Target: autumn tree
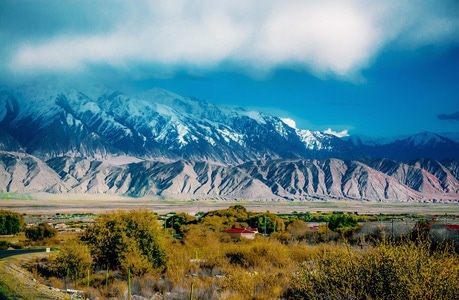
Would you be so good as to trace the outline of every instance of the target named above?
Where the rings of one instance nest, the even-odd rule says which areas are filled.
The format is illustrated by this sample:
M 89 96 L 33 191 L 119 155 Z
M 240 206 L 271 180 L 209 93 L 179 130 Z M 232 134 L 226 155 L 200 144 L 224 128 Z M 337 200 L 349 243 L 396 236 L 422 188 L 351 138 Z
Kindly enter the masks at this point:
M 91 268 L 92 264 L 92 259 L 89 247 L 88 246 L 77 241 L 71 241 L 64 244 L 60 249 L 54 262 L 54 267 L 58 275 L 61 276 L 70 275 L 76 280 L 83 277 L 86 272 Z
M 309 234 L 313 231 L 307 226 L 306 222 L 296 219 L 289 224 L 287 228 L 287 232 L 291 234 L 291 238 L 295 240 L 299 240 L 299 241 L 307 239 L 308 234 Z
M 234 227 L 249 227 L 247 222 L 249 218 L 249 213 L 244 206 L 240 205 L 231 206 L 227 209 L 211 211 L 205 214 L 199 221 L 199 223 L 215 231 L 222 231 L 229 228 Z
M 164 266 L 167 258 L 163 238 L 163 232 L 154 214 L 145 210 L 136 211 L 119 211 L 101 215 L 96 221 L 94 225 L 89 228 L 82 237 L 82 241 L 86 243 L 89 247 L 96 263 L 100 266 L 114 270 L 118 269 L 126 271 L 131 269 L 131 273 L 139 275 L 143 274 L 152 268 L 158 268 Z

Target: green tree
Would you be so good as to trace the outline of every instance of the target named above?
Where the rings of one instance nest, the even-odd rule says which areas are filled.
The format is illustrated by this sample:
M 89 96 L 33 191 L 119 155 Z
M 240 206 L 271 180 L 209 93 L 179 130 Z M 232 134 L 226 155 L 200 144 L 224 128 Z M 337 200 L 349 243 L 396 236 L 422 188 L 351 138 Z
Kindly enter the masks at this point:
M 57 234 L 57 230 L 50 225 L 46 223 L 40 223 L 40 224 L 26 228 L 25 232 L 25 236 L 29 239 L 33 241 L 38 241 L 53 237 Z
M 186 213 L 179 213 L 165 220 L 166 224 L 166 227 L 172 227 L 175 231 L 175 232 L 179 234 L 183 234 L 184 230 L 183 226 L 186 225 L 191 224 L 196 222 L 196 218 Z
M 119 211 L 101 215 L 96 221 L 94 225 L 89 228 L 81 238 L 90 248 L 94 259 L 97 264 L 103 267 L 108 267 L 113 270 L 119 269 L 126 271 L 130 269 L 132 274 L 137 275 L 143 274 L 152 268 L 158 268 L 164 266 L 167 258 L 163 238 L 163 232 L 154 214 L 144 210 L 139 211 Z
M 357 220 L 353 215 L 341 213 L 333 213 L 330 217 L 329 219 L 328 226 L 331 230 L 341 233 L 354 230 L 358 228 L 358 224 Z
M 54 262 L 54 266 L 57 273 L 61 277 L 69 274 L 76 280 L 83 277 L 86 273 L 92 266 L 92 259 L 89 247 L 88 246 L 77 241 L 71 241 L 64 244 L 60 249 Z
M 268 213 L 257 214 L 252 216 L 247 220 L 251 227 L 257 228 L 259 232 L 264 234 L 266 228 L 266 234 L 270 234 L 274 232 L 281 232 L 285 231 L 285 225 L 284 220 L 280 217 L 272 213 L 267 212 Z
M 16 234 L 24 230 L 25 224 L 24 219 L 22 215 L 18 213 L 12 211 L 6 210 L 0 210 L 0 235 L 3 235 Z

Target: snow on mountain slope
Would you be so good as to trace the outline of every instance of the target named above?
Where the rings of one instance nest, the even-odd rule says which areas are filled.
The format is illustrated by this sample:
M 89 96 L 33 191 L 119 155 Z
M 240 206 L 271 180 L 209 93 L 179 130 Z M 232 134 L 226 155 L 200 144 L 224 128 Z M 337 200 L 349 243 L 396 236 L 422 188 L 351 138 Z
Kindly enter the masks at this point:
M 251 112 L 240 109 L 220 108 L 206 101 L 183 97 L 161 89 L 154 89 L 133 97 L 125 95 L 117 91 L 102 88 L 96 99 L 97 89 L 91 91 L 92 98 L 74 89 L 66 89 L 58 90 L 28 86 L 5 92 L 1 96 L 7 105 L 2 106 L 2 128 L 19 141 L 26 151 L 45 159 L 57 156 L 81 153 L 100 156 L 125 154 L 145 158 L 161 157 L 171 159 L 180 159 L 209 160 L 222 163 L 237 163 L 253 159 L 301 157 L 305 155 L 307 150 L 294 131 L 282 122 L 279 118 L 256 112 Z
M 399 161 L 407 161 L 420 158 L 428 158 L 440 160 L 447 159 L 459 159 L 459 144 L 448 138 L 439 134 L 428 132 L 423 132 L 418 134 L 400 137 L 375 139 L 358 136 L 350 136 L 342 139 L 348 142 L 354 147 L 358 149 L 368 157 L 383 158 L 387 158 Z
M 219 107 L 207 101 L 186 97 L 161 89 L 153 89 L 132 96 L 101 86 L 77 89 L 64 87 L 58 83 L 54 86 L 51 80 L 42 85 L 24 85 L 0 92 L 0 128 L 25 151 L 43 159 L 66 155 L 79 155 L 100 157 L 126 155 L 143 159 L 189 160 L 212 161 L 217 163 L 232 164 L 261 159 L 300 158 L 329 158 L 356 159 L 370 157 L 386 157 L 398 160 L 415 159 L 419 157 L 444 158 L 459 158 L 459 145 L 453 141 L 432 133 L 425 133 L 389 142 L 360 137 L 351 137 L 340 138 L 323 132 L 297 129 L 288 125 L 279 118 L 262 113 L 236 108 Z M 17 151 L 18 147 L 8 149 L 3 142 L 3 150 Z
M 443 132 L 441 133 L 440 134 L 440 135 L 450 139 L 457 143 L 459 143 L 459 132 Z
M 206 101 L 183 96 L 161 89 L 154 89 L 131 96 L 102 86 L 77 89 L 47 82 L 43 85 L 26 85 L 0 91 L 0 152 L 0 191 L 84 193 L 104 193 L 139 197 L 146 196 L 177 198 L 264 199 L 349 199 L 367 201 L 417 201 L 433 199 L 459 199 L 458 173 L 459 144 L 443 136 L 428 132 L 387 141 L 359 136 L 340 138 L 324 132 L 298 129 L 286 120 L 263 113 L 236 108 L 220 107 Z
M 353 145 L 361 147 L 364 146 L 379 146 L 383 144 L 385 144 L 385 140 L 377 139 L 370 137 L 362 135 L 350 135 L 342 138 L 343 140 L 351 142 Z

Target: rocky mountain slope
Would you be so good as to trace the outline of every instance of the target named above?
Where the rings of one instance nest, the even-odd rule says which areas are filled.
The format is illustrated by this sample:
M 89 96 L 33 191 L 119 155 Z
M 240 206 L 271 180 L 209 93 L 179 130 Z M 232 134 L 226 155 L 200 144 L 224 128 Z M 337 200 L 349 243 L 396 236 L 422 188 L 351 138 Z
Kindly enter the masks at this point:
M 366 137 L 354 136 L 342 139 L 328 133 L 292 128 L 277 117 L 258 112 L 235 108 L 220 107 L 206 101 L 185 97 L 160 89 L 154 89 L 135 95 L 129 95 L 104 87 L 77 89 L 51 83 L 43 85 L 26 85 L 0 90 L 0 192 L 34 193 L 38 192 L 59 193 L 115 194 L 136 197 L 246 199 L 347 199 L 371 201 L 453 201 L 459 199 L 458 167 L 459 144 L 443 135 L 427 133 L 389 140 L 377 140 Z
M 39 192 L 89 194 L 107 194 L 143 197 L 182 199 L 242 199 L 265 200 L 276 199 L 299 200 L 325 200 L 329 199 L 371 201 L 403 202 L 410 201 L 456 201 L 459 197 L 459 187 L 458 166 L 447 161 L 443 163 L 433 160 L 422 159 L 405 164 L 386 159 L 376 159 L 366 162 L 327 159 L 321 160 L 309 159 L 255 161 L 237 165 L 225 166 L 207 162 L 181 161 L 170 162 L 150 161 L 142 161 L 119 165 L 101 160 L 67 156 L 52 158 L 45 163 L 39 159 L 27 154 L 11 152 L 0 152 L 0 189 L 5 192 L 34 193 Z

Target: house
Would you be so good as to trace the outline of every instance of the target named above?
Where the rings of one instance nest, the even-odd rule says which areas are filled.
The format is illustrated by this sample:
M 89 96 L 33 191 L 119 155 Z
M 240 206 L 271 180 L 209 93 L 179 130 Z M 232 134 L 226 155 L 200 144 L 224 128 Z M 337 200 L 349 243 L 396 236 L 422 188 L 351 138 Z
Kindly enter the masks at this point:
M 445 225 L 446 229 L 452 230 L 456 230 L 459 231 L 459 225 L 455 224 L 447 224 Z
M 225 233 L 227 233 L 234 239 L 246 238 L 247 239 L 254 239 L 256 235 L 258 232 L 257 228 L 232 228 L 225 231 Z

